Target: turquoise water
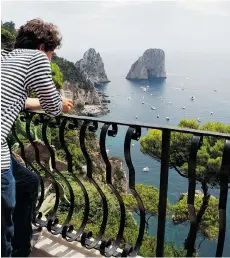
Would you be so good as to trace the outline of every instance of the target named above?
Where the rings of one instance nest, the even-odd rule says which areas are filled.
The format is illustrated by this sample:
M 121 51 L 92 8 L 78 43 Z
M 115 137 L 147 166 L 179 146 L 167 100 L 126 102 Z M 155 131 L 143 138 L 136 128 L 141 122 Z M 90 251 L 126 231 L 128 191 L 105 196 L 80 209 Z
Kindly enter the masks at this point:
M 219 121 L 225 123 L 230 123 L 230 74 L 228 70 L 230 66 L 230 58 L 222 55 L 204 54 L 194 54 L 166 53 L 166 67 L 168 75 L 167 79 L 163 81 L 157 81 L 147 82 L 145 81 L 133 82 L 126 80 L 125 77 L 131 65 L 138 56 L 138 53 L 134 54 L 124 54 L 120 55 L 101 53 L 105 64 L 106 71 L 111 83 L 102 86 L 99 88 L 107 94 L 112 102 L 108 105 L 111 112 L 105 118 L 122 121 L 141 122 L 156 124 L 162 124 L 177 125 L 181 118 L 185 119 L 200 118 L 202 123 L 209 121 Z M 140 183 L 159 187 L 160 163 L 141 153 L 139 142 L 133 142 L 135 145 L 131 153 L 134 166 L 136 170 L 136 183 Z M 176 203 L 181 192 L 187 192 L 188 185 L 187 180 L 178 175 L 174 170 L 170 170 L 169 179 L 168 198 L 171 203 Z M 177 246 L 182 246 L 187 235 L 189 229 L 188 225 L 173 225 L 169 219 L 166 225 L 166 241 L 171 242 L 176 242 Z M 124 139 L 127 127 L 119 127 L 117 136 L 108 140 L 107 147 L 109 150 L 109 155 L 124 157 L 123 151 Z M 211 256 L 215 255 L 216 243 L 212 241 L 205 240 L 201 247 L 199 256 Z M 230 200 L 229 198 L 227 209 L 227 232 L 224 253 L 225 257 L 230 255 Z M 151 219 L 150 228 L 150 233 L 156 236 L 157 228 L 157 217 Z M 218 197 L 219 190 L 209 190 L 212 194 Z M 143 168 L 147 166 L 151 170 L 147 173 L 143 172 Z M 146 93 L 142 91 L 141 86 L 148 86 Z M 147 133 L 147 129 L 142 129 L 142 136 Z M 171 119 L 167 122 L 165 118 L 168 116 Z M 196 96 L 193 102 L 191 96 Z M 157 107 L 152 111 L 151 106 Z M 143 99 L 146 104 L 141 104 Z M 183 105 L 186 109 L 181 109 Z

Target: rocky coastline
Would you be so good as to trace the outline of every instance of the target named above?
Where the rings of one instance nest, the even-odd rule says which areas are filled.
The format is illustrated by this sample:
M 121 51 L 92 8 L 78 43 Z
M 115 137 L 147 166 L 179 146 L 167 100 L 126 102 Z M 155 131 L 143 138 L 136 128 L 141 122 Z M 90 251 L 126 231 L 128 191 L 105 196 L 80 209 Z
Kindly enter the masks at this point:
M 110 112 L 109 108 L 108 107 L 108 103 L 110 103 L 109 96 L 105 95 L 104 92 L 101 91 L 93 86 L 89 89 L 87 89 L 79 88 L 77 84 L 73 86 L 67 81 L 66 81 L 64 85 L 65 86 L 64 95 L 67 97 L 72 95 L 73 97 L 74 107 L 74 111 L 72 111 L 78 115 L 93 116 L 105 115 Z
M 102 92 L 96 89 L 98 96 L 99 94 L 100 102 L 96 104 L 90 104 L 86 103 L 83 110 L 80 111 L 81 115 L 91 116 L 93 117 L 101 115 L 105 115 L 110 112 L 109 108 L 108 107 L 108 103 L 110 103 L 110 100 L 108 100 L 108 96 L 106 95 Z

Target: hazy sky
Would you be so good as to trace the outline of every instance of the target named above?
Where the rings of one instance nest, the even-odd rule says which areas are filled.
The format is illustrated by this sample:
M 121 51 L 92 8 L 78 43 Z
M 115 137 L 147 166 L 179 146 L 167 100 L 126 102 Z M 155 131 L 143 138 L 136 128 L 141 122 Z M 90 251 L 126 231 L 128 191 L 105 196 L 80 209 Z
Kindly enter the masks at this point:
M 121 51 L 143 51 L 149 48 L 161 48 L 167 51 L 174 51 L 219 52 L 228 52 L 230 55 L 230 2 L 211 1 L 213 2 L 201 1 L 152 1 L 146 2 L 142 0 L 138 2 L 122 1 L 47 1 L 2 1 L 2 22 L 13 20 L 18 27 L 33 18 L 39 17 L 47 21 L 55 23 L 60 29 L 63 36 L 63 43 L 59 54 L 74 61 L 80 58 L 87 49 L 92 47 L 101 53 L 111 53 Z

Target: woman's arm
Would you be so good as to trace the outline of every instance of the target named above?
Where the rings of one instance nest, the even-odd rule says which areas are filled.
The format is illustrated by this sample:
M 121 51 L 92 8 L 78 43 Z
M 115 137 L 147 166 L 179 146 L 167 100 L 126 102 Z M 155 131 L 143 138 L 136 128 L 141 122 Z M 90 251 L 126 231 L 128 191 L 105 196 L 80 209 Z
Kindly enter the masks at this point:
M 40 109 L 40 103 L 38 98 L 27 98 L 25 103 L 25 107 L 26 109 L 35 110 Z
M 32 110 L 36 110 L 41 108 L 40 103 L 38 98 L 27 98 L 25 104 L 25 108 L 28 109 Z M 62 97 L 62 111 L 64 112 L 66 112 L 71 111 L 69 110 L 73 108 L 73 101 L 69 99 Z

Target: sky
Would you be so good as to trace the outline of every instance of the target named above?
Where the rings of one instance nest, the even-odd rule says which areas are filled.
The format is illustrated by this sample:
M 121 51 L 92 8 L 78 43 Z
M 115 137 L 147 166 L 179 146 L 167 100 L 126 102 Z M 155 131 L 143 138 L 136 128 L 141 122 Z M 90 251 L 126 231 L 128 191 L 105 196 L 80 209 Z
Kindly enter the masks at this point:
M 179 1 L 80 1 L 12 1 L 4 0 L 0 3 L 2 8 L 1 15 L 2 22 L 13 20 L 17 28 L 31 19 L 39 17 L 58 26 L 63 37 L 62 48 L 57 52 L 62 56 L 72 61 L 80 59 L 85 51 L 91 47 L 95 48 L 99 53 L 119 53 L 140 51 L 144 52 L 147 48 L 160 48 L 166 51 L 175 51 L 217 53 L 230 53 L 230 2 L 226 1 L 195 1 L 191 0 Z

